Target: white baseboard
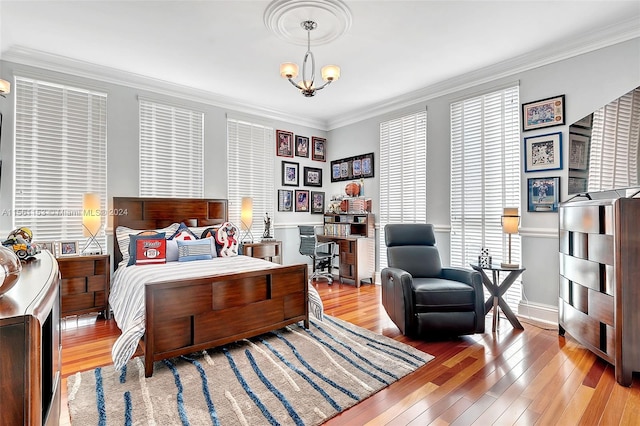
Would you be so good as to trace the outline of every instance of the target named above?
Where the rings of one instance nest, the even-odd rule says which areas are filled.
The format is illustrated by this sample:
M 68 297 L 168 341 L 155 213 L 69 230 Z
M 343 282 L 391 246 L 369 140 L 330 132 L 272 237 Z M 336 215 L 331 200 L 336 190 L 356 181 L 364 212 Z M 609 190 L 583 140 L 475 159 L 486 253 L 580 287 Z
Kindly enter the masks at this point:
M 518 317 L 523 319 L 541 323 L 550 328 L 557 328 L 558 324 L 558 308 L 554 306 L 534 303 L 521 300 L 518 306 Z

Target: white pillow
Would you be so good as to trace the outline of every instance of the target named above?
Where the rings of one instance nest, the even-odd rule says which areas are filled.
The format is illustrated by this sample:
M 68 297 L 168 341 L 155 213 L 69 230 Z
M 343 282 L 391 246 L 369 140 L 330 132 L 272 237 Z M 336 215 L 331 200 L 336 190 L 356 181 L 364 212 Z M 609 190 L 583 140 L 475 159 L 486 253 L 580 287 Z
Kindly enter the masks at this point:
M 178 246 L 178 240 L 167 240 L 166 251 L 166 261 L 168 262 L 175 261 L 179 261 Z M 217 253 L 215 239 L 212 237 L 205 238 L 210 241 L 212 249 L 211 254 L 212 252 L 212 257 L 217 257 Z
M 133 229 L 123 226 L 118 226 L 116 229 L 116 237 L 119 248 L 122 255 L 122 260 L 118 266 L 120 266 L 128 264 L 129 258 L 129 254 L 130 234 L 136 235 L 142 232 L 150 231 L 153 232 L 160 233 L 164 232 L 165 234 L 170 236 L 174 234 L 180 225 L 180 223 L 174 223 L 165 228 L 152 230 L 139 230 Z

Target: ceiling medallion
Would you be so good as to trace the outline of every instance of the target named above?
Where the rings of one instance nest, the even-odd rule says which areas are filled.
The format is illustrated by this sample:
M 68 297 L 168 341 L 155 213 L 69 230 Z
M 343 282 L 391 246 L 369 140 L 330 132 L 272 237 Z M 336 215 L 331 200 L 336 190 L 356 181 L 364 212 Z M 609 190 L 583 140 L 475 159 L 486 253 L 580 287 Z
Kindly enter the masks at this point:
M 314 45 L 323 45 L 335 40 L 350 29 L 352 22 L 351 11 L 343 1 L 339 0 L 273 0 L 267 7 L 263 16 L 264 25 L 277 36 L 285 41 L 304 46 L 308 44 L 308 34 L 300 30 L 301 22 L 310 20 L 320 24 L 314 32 Z

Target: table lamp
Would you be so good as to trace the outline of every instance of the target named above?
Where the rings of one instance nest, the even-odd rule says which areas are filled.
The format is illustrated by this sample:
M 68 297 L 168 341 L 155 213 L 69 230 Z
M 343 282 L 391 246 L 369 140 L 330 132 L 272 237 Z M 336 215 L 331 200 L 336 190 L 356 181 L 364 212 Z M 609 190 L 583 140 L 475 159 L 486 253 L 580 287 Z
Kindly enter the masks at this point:
M 246 242 L 253 243 L 253 236 L 251 230 L 253 219 L 253 201 L 251 197 L 242 197 L 241 206 L 241 224 L 245 229 L 245 234 L 241 242 Z M 249 238 L 249 240 L 245 241 L 246 238 Z
M 83 233 L 83 237 L 90 237 L 83 251 L 83 252 L 94 242 L 97 244 L 100 250 L 100 254 L 102 254 L 102 248 L 96 237 L 102 226 L 102 218 L 99 213 L 100 207 L 100 194 L 96 193 L 85 193 L 83 196 L 83 217 L 82 215 Z
M 511 235 L 518 233 L 518 229 L 520 220 L 520 216 L 518 214 L 518 208 L 505 207 L 503 213 L 501 217 L 501 223 L 504 234 L 508 234 L 508 263 L 501 263 L 501 268 L 519 268 L 519 264 L 511 262 Z

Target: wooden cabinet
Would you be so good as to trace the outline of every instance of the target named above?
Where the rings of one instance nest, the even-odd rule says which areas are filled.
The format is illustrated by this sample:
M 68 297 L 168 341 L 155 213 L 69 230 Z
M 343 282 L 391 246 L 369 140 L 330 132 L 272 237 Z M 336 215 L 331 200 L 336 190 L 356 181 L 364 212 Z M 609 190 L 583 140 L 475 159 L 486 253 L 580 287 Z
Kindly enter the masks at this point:
M 374 215 L 365 213 L 351 213 L 347 214 L 324 214 L 324 231 L 325 235 L 338 237 L 361 236 L 371 238 L 375 238 L 375 230 Z
M 559 290 L 559 328 L 561 336 L 566 332 L 598 356 L 614 365 L 617 382 L 626 386 L 632 385 L 632 371 L 640 371 L 640 312 L 637 307 L 640 303 L 640 241 L 638 237 L 640 230 L 640 199 L 628 198 L 572 201 L 561 204 L 559 210 L 560 245 L 559 250 L 560 277 Z
M 26 263 L 15 286 L 0 298 L 0 402 L 1 424 L 12 425 L 58 425 L 60 416 L 61 366 L 59 273 L 56 261 L 49 252 L 45 251 Z
M 108 304 L 110 277 L 110 255 L 95 255 L 62 257 L 58 258 L 59 267 L 62 280 L 61 286 L 62 308 L 61 316 L 74 315 L 93 312 L 103 312 L 106 318 L 110 318 L 110 312 Z
M 242 244 L 242 249 L 244 255 L 267 260 L 275 263 L 282 264 L 282 245 L 281 241 L 262 241 L 264 242 L 250 243 L 246 243 Z

